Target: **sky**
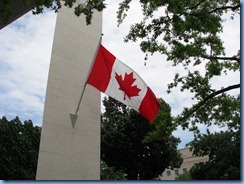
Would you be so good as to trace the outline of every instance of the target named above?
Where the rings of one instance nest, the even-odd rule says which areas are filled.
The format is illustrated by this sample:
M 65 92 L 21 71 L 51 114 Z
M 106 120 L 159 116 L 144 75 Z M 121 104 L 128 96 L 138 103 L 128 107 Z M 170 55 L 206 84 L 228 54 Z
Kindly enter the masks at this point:
M 57 15 L 53 12 L 47 11 L 40 15 L 34 15 L 30 12 L 20 18 L 0 31 L 0 117 L 5 116 L 10 120 L 17 116 L 23 121 L 31 119 L 35 125 L 41 126 L 43 114 L 47 82 L 55 24 Z M 175 72 L 183 73 L 184 71 L 178 67 L 173 68 L 171 62 L 166 62 L 166 58 L 164 55 L 156 54 L 149 56 L 146 65 L 144 65 L 144 59 L 145 55 L 140 49 L 139 42 L 135 42 L 124 43 L 124 38 L 128 32 L 131 23 L 138 22 L 142 19 L 142 15 L 140 11 L 137 1 L 133 1 L 127 17 L 122 25 L 117 28 L 116 12 L 118 8 L 118 1 L 106 0 L 108 5 L 103 14 L 103 38 L 102 42 L 105 47 L 119 59 L 128 65 L 140 75 L 155 93 L 157 97 L 163 98 L 172 108 L 172 115 L 175 116 L 183 110 L 183 107 L 190 107 L 195 102 L 191 100 L 191 94 L 187 92 L 182 93 L 177 88 L 170 94 L 166 94 L 167 86 L 173 80 Z M 226 46 L 226 55 L 234 55 L 240 46 L 240 17 L 236 16 L 233 22 L 228 21 L 224 23 L 224 32 L 220 35 L 223 39 Z M 240 74 L 236 74 L 226 76 L 222 79 L 216 78 L 212 81 L 213 86 L 220 88 L 224 85 L 240 82 Z M 183 148 L 193 137 L 191 133 L 178 128 L 173 134 L 183 140 L 178 148 Z M 238 94 L 240 90 L 233 90 L 232 94 Z M 218 126 L 212 129 L 218 131 Z M 101 112 L 105 108 L 101 106 Z M 205 69 L 199 68 L 200 71 Z

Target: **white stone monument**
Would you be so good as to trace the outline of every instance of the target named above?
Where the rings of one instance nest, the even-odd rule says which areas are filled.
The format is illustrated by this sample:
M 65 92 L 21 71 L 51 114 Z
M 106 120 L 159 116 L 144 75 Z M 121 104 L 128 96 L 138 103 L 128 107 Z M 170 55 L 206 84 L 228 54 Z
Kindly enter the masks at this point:
M 68 8 L 63 6 L 59 12 L 57 18 L 52 51 L 48 80 L 45 103 L 39 155 L 36 180 L 100 180 L 100 92 L 91 86 L 87 85 L 80 105 L 77 113 L 78 117 L 73 127 L 71 120 L 70 113 L 75 113 L 89 72 L 90 67 L 94 59 L 101 35 L 102 31 L 102 13 L 94 12 L 92 20 L 92 24 L 87 26 L 85 20 L 84 16 L 80 17 L 75 16 L 72 8 Z

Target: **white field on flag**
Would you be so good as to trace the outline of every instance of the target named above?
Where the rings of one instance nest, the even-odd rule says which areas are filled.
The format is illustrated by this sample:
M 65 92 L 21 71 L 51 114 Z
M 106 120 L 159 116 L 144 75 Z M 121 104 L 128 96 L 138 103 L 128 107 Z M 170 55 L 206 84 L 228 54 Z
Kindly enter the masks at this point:
M 112 68 L 111 79 L 105 92 L 104 93 L 125 104 L 131 107 L 135 110 L 139 112 L 139 110 L 141 103 L 147 92 L 147 85 L 139 75 L 129 67 L 118 59 L 116 57 L 116 59 Z M 128 91 L 132 90 L 132 94 L 128 96 L 126 93 L 127 89 Z M 118 80 L 118 75 L 123 82 L 119 84 Z M 121 90 L 122 85 L 125 91 Z

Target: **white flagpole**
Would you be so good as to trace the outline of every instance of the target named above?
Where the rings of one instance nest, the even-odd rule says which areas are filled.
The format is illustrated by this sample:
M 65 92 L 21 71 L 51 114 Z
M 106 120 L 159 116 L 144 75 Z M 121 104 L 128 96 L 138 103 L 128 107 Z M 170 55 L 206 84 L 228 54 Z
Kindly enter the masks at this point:
M 102 39 L 103 34 L 101 34 L 101 36 L 99 40 L 97 48 L 93 58 L 92 64 L 90 66 L 87 77 L 86 76 L 85 84 L 82 90 L 81 95 L 79 100 L 78 105 L 76 109 L 75 113 L 70 113 L 71 120 L 73 128 L 74 128 L 75 123 L 78 116 L 77 114 L 79 110 L 80 105 L 85 91 L 87 85 L 87 81 L 89 77 L 95 61 L 96 55 L 97 57 L 98 50 L 100 46 Z

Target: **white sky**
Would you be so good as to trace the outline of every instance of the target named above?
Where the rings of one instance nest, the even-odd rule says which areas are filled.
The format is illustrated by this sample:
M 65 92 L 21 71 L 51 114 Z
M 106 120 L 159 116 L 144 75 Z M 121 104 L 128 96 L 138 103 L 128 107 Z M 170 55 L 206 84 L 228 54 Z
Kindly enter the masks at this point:
M 33 15 L 29 13 L 20 18 L 10 25 L 0 30 L 0 117 L 5 116 L 9 119 L 13 119 L 15 116 L 19 116 L 22 121 L 30 119 L 37 125 L 41 125 L 43 113 L 48 72 L 50 61 L 52 44 L 56 18 L 56 14 L 52 12 L 47 12 L 40 15 Z M 134 0 L 125 22 L 119 27 L 117 27 L 116 14 L 118 7 L 118 2 L 110 0 L 106 0 L 108 5 L 103 14 L 103 45 L 118 58 L 136 71 L 145 81 L 151 88 L 157 96 L 163 98 L 172 107 L 172 115 L 176 115 L 180 113 L 185 106 L 189 107 L 193 104 L 190 93 L 186 92 L 183 93 L 176 89 L 170 94 L 166 93 L 168 83 L 172 81 L 176 72 L 184 72 L 179 68 L 172 68 L 172 63 L 166 61 L 165 56 L 158 54 L 149 57 L 146 66 L 144 66 L 144 60 L 145 54 L 142 53 L 139 47 L 139 42 L 133 43 L 124 43 L 123 39 L 129 31 L 130 24 L 141 20 L 141 16 L 138 3 Z M 223 37 L 227 49 L 226 54 L 231 56 L 235 54 L 240 45 L 240 17 L 236 16 L 235 21 L 225 23 L 224 32 L 221 36 Z M 236 84 L 240 82 L 240 74 L 238 73 L 220 79 L 216 78 L 212 81 L 214 86 L 222 88 L 222 84 L 228 85 L 234 83 Z M 181 138 L 182 142 L 179 147 L 184 147 L 184 145 L 192 139 L 192 135 L 179 129 L 173 134 Z M 239 93 L 238 89 L 233 93 Z

